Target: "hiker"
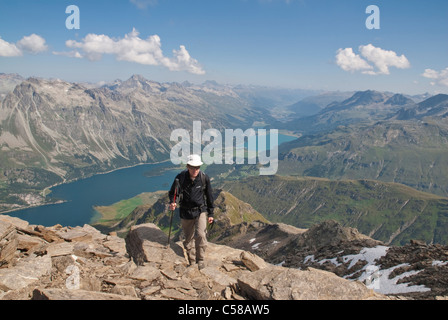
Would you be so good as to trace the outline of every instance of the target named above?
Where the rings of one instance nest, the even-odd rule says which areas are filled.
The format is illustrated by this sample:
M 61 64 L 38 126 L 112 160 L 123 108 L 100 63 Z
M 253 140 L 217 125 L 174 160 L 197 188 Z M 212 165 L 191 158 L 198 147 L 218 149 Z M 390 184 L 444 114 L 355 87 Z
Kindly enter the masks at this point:
M 198 268 L 202 270 L 205 266 L 204 261 L 207 243 L 206 234 L 207 223 L 212 224 L 214 220 L 213 213 L 214 210 L 212 190 L 210 179 L 204 172 L 200 171 L 200 167 L 203 163 L 199 155 L 192 154 L 187 158 L 187 169 L 178 174 L 175 178 L 179 180 L 179 201 L 181 224 L 185 238 L 183 243 L 187 254 L 190 265 L 198 264 Z M 175 210 L 177 204 L 173 201 L 176 182 L 174 182 L 169 192 L 170 206 L 170 210 Z M 193 238 L 195 243 L 193 249 Z

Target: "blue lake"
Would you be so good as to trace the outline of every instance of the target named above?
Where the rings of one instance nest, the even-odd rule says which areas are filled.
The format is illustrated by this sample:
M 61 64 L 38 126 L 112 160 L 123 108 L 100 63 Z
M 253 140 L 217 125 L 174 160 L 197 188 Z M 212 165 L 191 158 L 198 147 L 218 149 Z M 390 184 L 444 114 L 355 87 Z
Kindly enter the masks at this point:
M 31 208 L 23 210 L 8 213 L 8 215 L 18 217 L 32 224 L 37 224 L 47 226 L 52 226 L 58 224 L 65 226 L 80 226 L 90 223 L 95 214 L 94 206 L 110 205 L 121 200 L 131 198 L 143 192 L 151 192 L 161 190 L 168 190 L 178 171 L 165 171 L 164 169 L 172 164 L 166 161 L 166 163 L 141 165 L 133 167 L 117 170 L 106 174 L 100 174 L 88 178 L 57 186 L 52 189 L 51 198 L 64 200 L 64 203 L 55 204 Z M 164 171 L 160 176 L 144 176 L 149 171 L 153 172 L 156 170 Z
M 107 206 L 124 199 L 128 199 L 144 192 L 152 192 L 162 190 L 168 190 L 179 170 L 167 170 L 173 165 L 168 160 L 167 162 L 156 164 L 147 164 L 118 170 L 105 174 L 101 174 L 88 178 L 57 186 L 52 188 L 51 198 L 64 200 L 64 203 L 55 204 L 31 208 L 7 213 L 8 215 L 20 218 L 27 221 L 31 224 L 49 226 L 60 224 L 64 226 L 80 226 L 91 223 L 95 215 L 94 206 Z M 279 134 L 279 144 L 296 139 L 295 137 Z

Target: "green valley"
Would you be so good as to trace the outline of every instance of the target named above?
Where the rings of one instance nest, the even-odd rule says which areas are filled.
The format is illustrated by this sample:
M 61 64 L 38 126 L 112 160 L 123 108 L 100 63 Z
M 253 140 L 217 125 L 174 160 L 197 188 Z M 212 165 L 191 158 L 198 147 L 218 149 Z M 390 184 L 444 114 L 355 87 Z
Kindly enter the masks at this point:
M 340 127 L 332 131 L 313 135 L 304 136 L 281 147 L 280 152 L 279 175 L 297 175 L 323 177 L 333 179 L 370 179 L 388 182 L 398 182 L 426 192 L 447 196 L 448 190 L 448 127 L 446 123 L 436 122 L 429 119 L 425 121 L 386 121 L 378 122 L 372 125 L 355 125 Z
M 330 219 L 337 220 L 345 226 L 355 227 L 362 233 L 387 243 L 396 244 L 405 244 L 411 239 L 419 239 L 431 243 L 448 243 L 448 198 L 418 191 L 400 184 L 368 180 L 330 180 L 321 178 L 269 176 L 270 177 L 250 177 L 244 180 L 233 181 L 224 184 L 223 189 L 253 205 L 253 207 L 271 221 L 276 222 L 281 222 L 301 228 L 308 228 L 314 224 Z

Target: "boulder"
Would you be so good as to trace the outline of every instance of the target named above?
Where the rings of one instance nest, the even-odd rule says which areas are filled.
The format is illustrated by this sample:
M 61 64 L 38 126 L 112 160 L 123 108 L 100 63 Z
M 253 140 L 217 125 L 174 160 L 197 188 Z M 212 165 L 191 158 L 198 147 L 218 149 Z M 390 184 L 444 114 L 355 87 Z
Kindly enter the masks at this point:
M 24 230 L 28 228 L 29 224 L 28 222 L 18 218 L 9 216 L 7 215 L 0 215 L 0 222 L 5 222 L 14 226 L 15 228 Z
M 60 237 L 66 241 L 73 242 L 91 242 L 92 240 L 92 234 L 87 232 L 83 230 L 75 229 L 67 229 L 69 230 L 60 231 L 56 233 L 60 236 Z
M 17 247 L 18 243 L 16 230 L 14 226 L 10 223 L 5 221 L 0 220 L 0 268 L 7 265 L 11 262 L 14 257 Z
M 252 271 L 256 271 L 267 267 L 268 265 L 263 259 L 254 254 L 250 252 L 245 251 L 241 253 L 241 260 L 246 267 L 250 270 Z
M 51 257 L 48 255 L 44 255 L 46 256 L 40 257 L 33 256 L 21 260 L 12 268 L 0 269 L 0 286 L 9 290 L 15 290 L 23 288 L 29 285 L 39 281 L 44 275 L 50 274 L 52 267 Z
M 356 300 L 385 299 L 386 297 L 378 294 L 361 283 L 343 279 L 329 272 L 311 268 L 305 271 L 275 266 L 268 268 L 264 268 L 254 272 L 242 275 L 238 280 L 238 285 L 241 291 L 241 294 L 251 299 L 260 300 Z
M 168 261 L 178 261 L 180 257 L 169 247 L 167 247 L 167 235 L 160 230 L 157 226 L 151 223 L 133 226 L 126 237 L 126 249 L 129 254 L 137 265 L 142 265 L 146 262 L 151 262 L 160 263 Z M 181 250 L 181 248 L 176 248 Z

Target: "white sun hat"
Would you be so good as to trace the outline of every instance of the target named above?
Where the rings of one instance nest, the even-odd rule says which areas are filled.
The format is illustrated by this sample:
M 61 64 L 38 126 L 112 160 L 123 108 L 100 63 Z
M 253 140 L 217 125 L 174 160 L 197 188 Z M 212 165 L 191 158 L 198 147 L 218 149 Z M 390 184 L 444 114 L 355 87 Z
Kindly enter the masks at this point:
M 188 156 L 187 161 L 187 165 L 193 166 L 194 167 L 198 167 L 202 165 L 203 165 L 203 163 L 200 156 L 196 154 L 191 154 L 193 155 Z

